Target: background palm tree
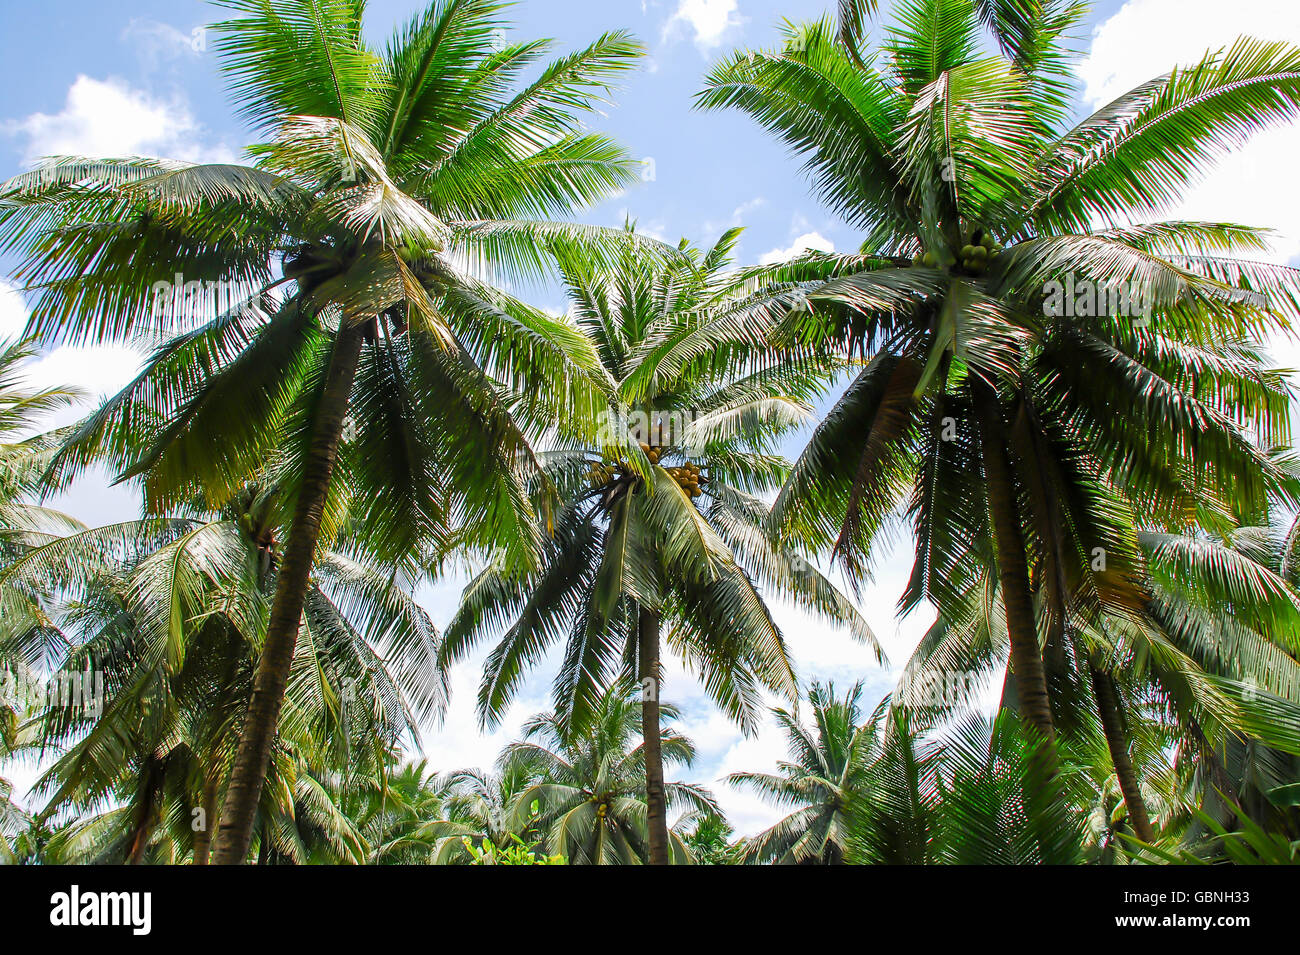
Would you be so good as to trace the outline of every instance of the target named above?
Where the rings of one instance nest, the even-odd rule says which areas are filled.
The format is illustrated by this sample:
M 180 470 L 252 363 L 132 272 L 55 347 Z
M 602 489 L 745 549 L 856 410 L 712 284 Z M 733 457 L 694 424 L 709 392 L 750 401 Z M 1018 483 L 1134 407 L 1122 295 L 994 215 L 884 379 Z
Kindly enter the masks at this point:
M 170 830 L 169 856 L 207 863 L 221 792 L 226 788 L 240 720 L 248 701 L 280 558 L 273 532 L 280 498 L 273 487 L 249 486 L 223 511 L 85 530 L 69 535 L 25 534 L 21 551 L 0 567 L 0 593 L 16 593 L 18 606 L 40 608 L 37 620 L 9 614 L 0 625 L 0 649 L 29 658 L 53 631 L 67 649 L 48 682 L 55 688 L 95 673 L 105 696 L 94 702 L 51 691 L 42 707 L 28 714 L 18 742 L 30 752 L 64 751 L 36 785 L 49 796 L 42 819 L 91 809 L 108 799 L 114 808 L 81 826 L 75 850 L 102 858 L 144 861 L 160 825 Z M 384 573 L 342 553 L 326 553 L 317 561 L 290 675 L 271 788 L 261 806 L 262 832 L 284 836 L 315 809 L 333 804 L 320 784 L 337 774 L 366 773 L 406 734 L 418 741 L 418 725 L 443 707 L 446 686 L 436 665 L 437 631 L 412 596 Z
M 465 769 L 449 773 L 439 779 L 439 786 L 444 798 L 442 816 L 427 823 L 420 831 L 420 838 L 431 840 L 435 846 L 434 863 L 439 864 L 470 864 L 475 860 L 471 849 L 494 852 L 510 849 L 518 838 L 531 847 L 541 839 L 531 804 L 520 808 L 519 796 L 533 782 L 526 767 L 503 762 L 495 772 Z
M 836 697 L 833 684 L 814 683 L 807 694 L 814 728 L 810 731 L 795 714 L 778 707 L 772 712 L 786 736 L 790 760 L 778 763 L 778 773 L 739 772 L 726 777 L 728 783 L 753 790 L 776 805 L 800 807 L 770 828 L 745 842 L 746 860 L 790 864 L 843 864 L 848 833 L 847 816 L 851 801 L 865 786 L 867 770 L 877 746 L 877 725 L 863 722 L 860 704 L 863 688 L 861 682 L 852 686 L 841 699 Z
M 544 834 L 546 850 L 563 856 L 572 864 L 641 864 L 649 860 L 644 747 L 640 699 L 624 683 L 605 694 L 591 724 L 573 733 L 552 713 L 539 714 L 525 724 L 522 741 L 513 744 L 503 753 L 501 761 L 520 766 L 534 782 L 520 793 L 515 802 Z M 688 814 L 720 812 L 709 790 L 691 783 L 664 782 L 665 809 L 685 808 Z M 669 727 L 661 727 L 659 752 L 666 766 L 691 766 L 696 751 L 690 740 Z M 691 850 L 676 827 L 669 831 L 669 859 L 675 865 L 695 862 Z M 671 721 L 679 718 L 677 707 L 662 703 L 659 715 Z
M 1270 826 L 1287 832 L 1286 809 L 1274 806 L 1267 794 L 1293 778 L 1300 716 L 1295 638 L 1300 597 L 1278 573 L 1287 536 L 1283 528 L 1241 527 L 1220 540 L 1203 533 L 1181 535 L 1140 531 L 1139 542 L 1150 577 L 1147 613 L 1141 618 L 1105 616 L 1088 623 L 1114 646 L 1101 656 L 1084 628 L 1068 632 L 1064 666 L 1055 672 L 1060 720 L 1082 748 L 1102 739 L 1134 834 L 1147 843 L 1156 840 L 1142 777 L 1161 779 L 1157 799 L 1202 806 L 1222 824 L 1236 825 L 1235 803 Z M 993 581 L 986 579 L 967 593 L 964 612 L 952 610 L 924 635 L 895 690 L 896 707 L 909 713 L 913 730 L 923 732 L 981 704 L 987 680 L 1002 681 L 1006 658 L 1001 604 Z M 1177 752 L 1178 794 L 1164 781 L 1170 770 L 1165 752 Z M 964 679 L 945 687 L 945 676 L 959 673 Z M 1248 781 L 1242 793 L 1234 780 Z
M 404 764 L 386 766 L 375 776 L 354 781 L 341 795 L 342 804 L 369 847 L 368 863 L 373 864 L 415 865 L 432 863 L 434 847 L 423 830 L 427 822 L 441 818 L 445 793 L 436 774 L 431 772 L 426 758 Z
M 904 505 L 916 532 L 917 560 L 901 609 L 929 598 L 944 616 L 961 606 L 962 594 L 993 567 L 1009 636 L 1013 705 L 1050 741 L 1056 730 L 1045 662 L 1064 652 L 1066 628 L 1092 613 L 1143 614 L 1145 598 L 1134 514 L 1173 530 L 1208 518 L 1202 501 L 1256 511 L 1289 479 L 1264 450 L 1287 441 L 1289 389 L 1252 343 L 1297 315 L 1298 272 L 1228 257 L 1264 247 L 1263 233 L 1240 225 L 1141 221 L 1175 201 L 1212 161 L 1260 130 L 1300 112 L 1300 49 L 1244 39 L 1193 67 L 1148 82 L 1071 128 L 1065 120 L 1072 87 L 1063 35 L 1084 12 L 1081 3 L 984 4 L 969 0 L 905 0 L 879 58 L 861 56 L 826 23 L 787 27 L 784 49 L 737 53 L 714 68 L 698 101 L 702 108 L 740 108 L 805 157 L 818 195 L 867 235 L 857 256 L 811 256 L 765 273 L 787 283 L 793 315 L 757 310 L 747 318 L 750 337 L 833 341 L 865 355 L 865 365 L 818 428 L 773 508 L 777 526 L 822 541 L 858 576 L 881 527 Z M 1048 295 L 1054 281 L 1086 282 L 1110 295 L 1100 308 L 1054 310 Z M 1109 304 L 1120 289 L 1151 318 Z M 996 50 L 981 43 L 987 25 Z
M 148 508 L 157 513 L 198 491 L 220 503 L 277 448 L 290 448 L 293 506 L 262 658 L 222 814 L 218 862 L 243 862 L 272 746 L 317 543 L 328 532 L 334 501 L 351 495 L 357 530 L 377 559 L 417 566 L 425 548 L 450 536 L 449 519 L 480 518 L 455 530 L 458 544 L 500 548 L 513 564 L 528 565 L 537 541 L 517 470 L 528 449 L 499 387 L 517 386 L 527 414 L 551 416 L 595 400 L 595 358 L 574 330 L 484 284 L 487 263 L 503 276 L 535 275 L 551 236 L 592 237 L 600 231 L 518 219 L 567 212 L 633 181 L 637 165 L 609 139 L 582 129 L 582 121 L 641 50 L 620 32 L 552 62 L 520 87 L 520 78 L 547 50 L 546 42 L 498 43 L 501 5 L 491 0 L 439 0 L 398 30 L 383 51 L 363 39 L 361 4 L 351 0 L 227 0 L 234 18 L 215 25 L 216 47 L 235 105 L 264 138 L 249 149 L 254 165 L 196 165 L 148 160 L 59 159 L 0 186 L 0 248 L 23 257 L 16 274 L 36 293 L 29 327 L 49 339 L 106 341 L 160 331 L 171 335 L 137 380 L 87 421 L 57 462 L 65 474 L 104 454 L 127 476 L 142 477 Z M 345 419 L 354 422 L 356 438 L 339 459 Z
M 593 718 L 605 690 L 622 678 L 641 686 L 651 864 L 667 864 L 668 845 L 658 713 L 661 690 L 661 635 L 666 626 L 669 647 L 700 673 L 707 691 L 724 713 L 751 730 L 763 687 L 793 699 L 798 691 L 785 643 L 758 587 L 783 596 L 877 648 L 874 635 L 854 606 L 808 562 L 793 541 L 778 542 L 763 531 L 767 507 L 755 494 L 777 487 L 786 469 L 774 446 L 778 436 L 805 419 L 807 401 L 837 365 L 816 351 L 781 353 L 717 339 L 708 354 L 682 359 L 676 346 L 707 324 L 715 327 L 764 298 L 763 288 L 724 273 L 739 230 L 729 231 L 706 253 L 682 245 L 681 259 L 662 267 L 640 252 L 630 227 L 624 251 L 615 266 L 601 269 L 570 249 L 558 255 L 577 326 L 600 361 L 610 397 L 594 429 L 577 420 L 558 423 L 554 449 L 542 455 L 546 487 L 559 489 L 561 509 L 545 516 L 548 535 L 540 568 L 522 574 L 496 561 L 470 582 L 445 636 L 442 659 L 450 665 L 490 632 L 506 628 L 488 660 L 479 697 L 481 719 L 490 724 L 499 720 L 523 676 L 553 642 L 565 638 L 565 658 L 554 687 L 556 717 L 579 733 Z
M 1021 725 L 1017 715 L 1004 711 L 991 721 L 977 714 L 964 717 L 936 738 L 922 742 L 911 730 L 905 718 L 881 708 L 881 745 L 868 770 L 866 784 L 855 794 L 848 817 L 847 860 L 859 864 L 969 864 L 989 865 L 1074 864 L 1080 862 L 1084 819 L 1081 782 L 1069 771 L 1059 772 L 1041 753 L 1048 744 L 1033 727 Z

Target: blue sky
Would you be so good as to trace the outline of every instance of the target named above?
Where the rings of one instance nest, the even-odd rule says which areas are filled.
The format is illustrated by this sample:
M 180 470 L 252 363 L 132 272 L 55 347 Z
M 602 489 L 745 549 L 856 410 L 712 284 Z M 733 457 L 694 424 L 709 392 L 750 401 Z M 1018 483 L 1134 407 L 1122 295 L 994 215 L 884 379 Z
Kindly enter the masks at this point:
M 711 61 L 735 47 L 772 45 L 781 19 L 818 19 L 832 4 L 776 0 L 526 0 L 511 11 L 519 37 L 554 36 L 558 51 L 585 45 L 605 30 L 629 29 L 647 45 L 648 56 L 605 115 L 592 122 L 653 162 L 648 180 L 580 216 L 587 221 L 613 226 L 631 214 L 644 230 L 671 240 L 686 236 L 703 245 L 734 224 L 746 227 L 738 252 L 745 263 L 781 257 L 806 247 L 847 250 L 861 241 L 811 197 L 797 161 L 740 114 L 695 112 L 691 102 Z M 227 105 L 215 58 L 199 28 L 221 14 L 199 0 L 49 0 L 0 4 L 0 179 L 51 153 L 160 155 L 199 161 L 236 159 L 246 134 Z M 1191 61 L 1242 32 L 1300 43 L 1300 5 L 1293 0 L 1129 0 L 1105 0 L 1079 32 L 1082 113 L 1177 63 Z M 1225 162 L 1168 217 L 1204 218 L 1274 227 L 1279 233 L 1272 260 L 1294 264 L 1300 259 L 1300 198 L 1293 172 L 1300 134 L 1290 128 L 1270 133 Z M 741 769 L 771 769 L 784 752 L 780 736 L 770 727 L 748 741 L 706 702 L 687 674 L 670 672 L 665 695 L 685 706 L 685 729 L 699 744 L 700 760 L 685 776 L 712 784 L 740 830 L 749 833 L 777 818 L 773 809 L 715 782 L 721 774 Z M 444 726 L 429 728 L 424 747 L 432 765 L 442 770 L 489 763 L 529 713 L 544 708 L 551 671 L 542 668 L 499 732 L 479 735 L 471 711 L 476 678 L 472 661 L 453 675 L 455 697 Z M 893 670 L 877 667 L 865 650 L 785 609 L 778 611 L 805 679 L 865 680 L 873 706 L 893 681 Z M 908 570 L 906 539 L 885 555 L 862 604 L 897 666 L 931 620 L 921 611 L 899 624 L 892 611 Z M 76 383 L 94 393 L 108 393 L 128 379 L 138 358 L 130 349 L 61 349 L 43 356 L 30 373 L 35 381 Z M 132 491 L 88 480 L 62 504 L 88 523 L 104 522 L 134 514 Z M 370 0 L 367 27 L 376 44 L 423 5 L 417 0 Z M 22 297 L 6 281 L 13 263 L 0 260 L 0 339 L 16 333 L 25 317 Z M 422 589 L 421 597 L 439 625 L 450 617 L 462 580 L 452 577 Z M 1277 343 L 1278 358 L 1293 368 L 1300 360 L 1292 343 Z M 564 302 L 544 289 L 534 296 L 538 305 L 560 311 Z

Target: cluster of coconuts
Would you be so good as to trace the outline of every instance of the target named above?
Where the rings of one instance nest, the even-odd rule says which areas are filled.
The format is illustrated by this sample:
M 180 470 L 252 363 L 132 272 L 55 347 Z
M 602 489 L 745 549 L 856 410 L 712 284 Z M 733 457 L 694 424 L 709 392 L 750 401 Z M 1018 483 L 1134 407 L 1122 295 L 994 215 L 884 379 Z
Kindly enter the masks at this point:
M 689 462 L 682 466 L 666 468 L 666 473 L 692 498 L 699 497 L 703 492 L 702 487 L 708 483 L 708 478 L 702 475 L 700 467 L 696 463 Z M 593 487 L 603 487 L 611 483 L 625 471 L 625 465 L 607 459 L 603 462 L 594 462 L 588 467 L 586 478 Z M 639 447 L 653 466 L 658 464 L 662 453 L 660 449 L 642 442 Z
M 689 497 L 697 498 L 703 494 L 702 487 L 708 483 L 707 477 L 703 476 L 698 465 L 688 461 L 684 466 L 668 468 L 667 472 Z
M 621 474 L 623 467 L 608 463 L 592 463 L 586 473 L 586 478 L 593 487 L 602 487 L 611 483 L 617 475 Z
M 950 268 L 960 261 L 962 268 L 970 272 L 979 273 L 986 271 L 989 263 L 1003 248 L 990 233 L 979 227 L 972 234 L 970 242 L 962 246 L 958 256 L 954 257 L 946 248 L 937 253 L 930 251 L 916 253 L 912 260 L 913 266 L 935 267 L 937 266 Z
M 970 271 L 981 273 L 986 270 L 991 259 L 995 257 L 1002 249 L 990 233 L 982 229 L 978 229 L 972 234 L 971 243 L 963 246 L 960 252 L 963 267 Z

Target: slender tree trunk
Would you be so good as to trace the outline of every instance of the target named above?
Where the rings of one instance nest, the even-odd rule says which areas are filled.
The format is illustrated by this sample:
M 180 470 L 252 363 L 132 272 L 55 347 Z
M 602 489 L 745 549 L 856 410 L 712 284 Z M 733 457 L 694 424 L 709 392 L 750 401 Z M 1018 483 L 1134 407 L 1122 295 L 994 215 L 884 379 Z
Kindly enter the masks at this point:
M 164 768 L 162 762 L 154 753 L 146 757 L 138 799 L 140 808 L 135 820 L 131 834 L 130 846 L 127 853 L 127 865 L 142 865 L 148 848 L 150 838 L 156 822 L 157 806 L 163 784 Z
M 987 492 L 995 540 L 999 576 L 1007 620 L 1012 672 L 1022 716 L 1054 746 L 1055 734 L 1032 598 L 1025 545 L 1020 524 L 1015 490 L 1007 451 L 1001 435 L 1002 423 L 995 395 L 986 395 L 980 409 L 981 435 Z
M 128 865 L 138 865 L 142 864 L 148 848 L 150 836 L 153 828 L 152 807 L 146 807 L 137 823 L 134 831 L 128 858 Z
M 278 573 L 277 584 L 262 655 L 255 676 L 253 693 L 244 721 L 220 819 L 214 862 L 219 865 L 243 864 L 249 848 L 255 816 L 270 759 L 317 546 L 324 508 L 363 341 L 361 329 L 345 319 L 335 342 L 317 410 L 316 420 L 301 480 L 298 500 Z
M 1129 755 L 1118 694 L 1111 676 L 1090 664 L 1091 679 L 1107 744 L 1134 832 L 1144 842 L 1151 843 L 1155 841 L 1155 835 L 1141 791 L 1139 781 Z
M 197 866 L 206 866 L 209 862 L 213 831 L 217 823 L 217 783 L 215 771 L 210 771 L 204 783 L 202 796 L 203 828 L 195 832 L 193 842 L 193 864 Z
M 660 616 L 658 612 L 642 607 L 639 612 L 639 673 L 642 691 L 642 709 L 643 749 L 646 772 L 647 818 L 649 845 L 649 865 L 668 865 L 668 838 L 661 744 L 660 711 Z

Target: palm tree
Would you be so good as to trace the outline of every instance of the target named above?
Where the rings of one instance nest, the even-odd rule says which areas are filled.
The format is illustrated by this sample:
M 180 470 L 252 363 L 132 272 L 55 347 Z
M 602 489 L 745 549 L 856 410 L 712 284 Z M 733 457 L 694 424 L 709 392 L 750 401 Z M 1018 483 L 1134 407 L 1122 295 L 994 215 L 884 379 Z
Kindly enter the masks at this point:
M 1186 783 L 1188 800 L 1212 822 L 1195 821 L 1186 837 L 1191 842 L 1217 825 L 1239 828 L 1244 819 L 1290 839 L 1300 838 L 1300 816 L 1293 793 L 1300 768 L 1300 590 L 1294 562 L 1295 524 L 1269 511 L 1213 534 L 1174 535 L 1147 533 L 1142 537 L 1157 577 L 1155 612 L 1171 642 L 1187 653 L 1222 693 L 1229 695 L 1241 716 L 1195 713 L 1189 730 L 1179 737 L 1176 765 Z
M 848 810 L 846 857 L 853 864 L 933 864 L 998 865 L 1074 864 L 1082 862 L 1084 788 L 1073 772 L 1057 772 L 1041 751 L 1051 744 L 1007 710 L 992 719 L 968 714 L 935 738 L 921 743 L 904 716 L 882 709 L 872 722 L 883 732 L 878 753 L 869 765 L 864 786 L 856 792 Z M 1061 786 L 1048 786 L 1050 772 Z
M 519 796 L 533 782 L 526 767 L 503 762 L 494 773 L 473 769 L 464 769 L 446 774 L 438 779 L 438 787 L 443 799 L 441 816 L 425 823 L 416 836 L 434 846 L 432 861 L 436 864 L 470 864 L 474 859 L 473 850 L 495 854 L 511 848 L 519 838 L 528 846 L 540 841 L 541 835 L 535 824 L 535 816 L 530 803 L 521 807 Z
M 874 723 L 863 724 L 860 704 L 863 688 L 861 683 L 854 684 L 841 699 L 836 697 L 833 684 L 814 683 L 807 694 L 815 731 L 808 730 L 794 713 L 778 707 L 772 711 L 787 738 L 790 761 L 778 763 L 779 773 L 742 772 L 729 775 L 727 783 L 751 789 L 778 805 L 800 807 L 772 827 L 745 842 L 745 855 L 748 861 L 776 862 L 780 864 L 843 864 L 847 834 L 847 813 L 853 797 L 862 791 L 876 744 Z
M 68 406 L 81 394 L 74 389 L 60 388 L 33 390 L 25 385 L 23 365 L 35 355 L 35 346 L 30 340 L 0 343 L 0 567 L 5 565 L 43 535 L 66 533 L 81 528 L 79 522 L 62 513 L 33 502 L 43 491 L 41 479 L 61 436 L 59 432 L 43 433 L 37 429 L 43 415 Z M 45 626 L 40 609 L 12 590 L 0 588 L 0 617 L 11 631 L 15 620 L 26 619 L 31 627 L 20 646 L 11 640 L 0 643 L 0 679 L 9 674 L 26 682 L 36 678 L 36 668 L 56 661 L 65 648 L 59 644 L 57 633 Z
M 30 545 L 33 535 L 66 530 L 77 523 L 65 515 L 31 502 L 40 491 L 40 480 L 58 436 L 37 431 L 43 415 L 65 407 L 81 395 L 74 388 L 31 389 L 24 380 L 24 364 L 36 355 L 32 341 L 0 342 L 0 568 Z M 63 649 L 56 633 L 31 602 L 0 587 L 0 620 L 6 621 L 2 630 L 16 629 L 14 620 L 28 621 L 19 640 L 0 639 L 0 758 L 7 758 L 18 744 L 20 725 L 30 704 L 24 690 L 41 685 L 42 671 Z M 0 864 L 11 864 L 35 857 L 43 832 L 13 798 L 12 783 L 0 776 Z
M 673 828 L 681 833 L 683 841 L 697 865 L 734 865 L 742 862 L 744 851 L 743 840 L 734 839 L 734 829 L 723 814 L 719 811 L 689 813 L 682 816 Z
M 425 758 L 399 765 L 395 759 L 379 765 L 377 773 L 343 778 L 336 801 L 352 821 L 367 846 L 369 864 L 412 865 L 432 862 L 434 847 L 421 831 L 428 821 L 441 818 L 444 794 L 436 774 L 432 773 Z
M 57 461 L 57 473 L 74 472 L 97 454 L 107 456 L 125 477 L 140 477 L 151 513 L 161 513 L 198 491 L 221 503 L 279 447 L 289 448 L 294 505 L 266 639 L 223 811 L 217 862 L 243 862 L 272 749 L 317 544 L 328 533 L 337 500 L 351 495 L 358 530 L 378 560 L 417 564 L 424 548 L 450 538 L 449 522 L 469 513 L 479 518 L 455 534 L 461 546 L 498 547 L 519 566 L 530 562 L 537 541 L 518 475 L 528 449 L 501 387 L 524 394 L 520 414 L 552 416 L 594 401 L 594 356 L 573 329 L 491 288 L 485 278 L 534 276 L 553 237 L 599 241 L 599 230 L 528 218 L 566 213 L 634 180 L 638 165 L 606 137 L 583 131 L 582 121 L 639 54 L 637 43 L 618 32 L 552 62 L 514 92 L 520 78 L 548 49 L 545 41 L 498 44 L 504 26 L 496 0 L 438 0 L 400 29 L 382 51 L 365 42 L 358 0 L 224 0 L 234 17 L 212 28 L 233 101 L 262 138 L 249 150 L 253 165 L 193 164 L 137 159 L 61 158 L 0 185 L 0 247 L 23 259 L 16 274 L 36 294 L 29 327 L 47 339 L 106 341 L 157 333 L 167 336 L 140 377 L 87 421 Z
M 646 751 L 641 732 L 642 707 L 625 683 L 604 696 L 590 726 L 573 733 L 552 713 L 539 714 L 525 724 L 522 741 L 513 744 L 502 754 L 502 762 L 517 765 L 534 781 L 514 801 L 544 834 L 546 850 L 563 856 L 572 864 L 641 864 L 649 858 L 644 756 Z M 666 808 L 686 807 L 687 814 L 720 812 L 708 789 L 691 783 L 667 782 L 663 786 Z M 691 766 L 695 756 L 693 742 L 670 727 L 660 729 L 660 755 L 667 765 Z M 692 863 L 693 855 L 675 826 L 668 835 L 670 860 L 676 864 Z M 676 707 L 662 703 L 659 716 L 670 721 L 680 718 Z
M 600 360 L 611 396 L 597 428 L 582 429 L 583 422 L 559 422 L 554 449 L 543 456 L 547 485 L 558 488 L 563 508 L 546 516 L 548 536 L 540 569 L 522 574 L 498 562 L 488 566 L 465 589 L 460 608 L 444 634 L 443 659 L 449 665 L 498 627 L 505 631 L 489 658 L 478 698 L 482 721 L 498 722 L 524 675 L 552 643 L 565 638 L 565 658 L 554 685 L 555 711 L 561 723 L 580 730 L 593 719 L 604 689 L 625 678 L 641 684 L 651 864 L 668 864 L 668 836 L 660 746 L 661 648 L 665 625 L 670 648 L 699 672 L 713 701 L 746 731 L 754 725 L 762 687 L 794 699 L 798 689 L 784 640 L 757 587 L 763 586 L 878 648 L 862 615 L 808 562 L 793 541 L 776 542 L 763 529 L 767 506 L 755 495 L 778 486 L 786 470 L 774 447 L 777 436 L 805 419 L 807 401 L 839 364 L 813 349 L 780 353 L 726 339 L 715 331 L 727 319 L 765 300 L 762 286 L 724 273 L 739 230 L 729 231 L 706 253 L 682 245 L 682 259 L 661 267 L 638 251 L 629 228 L 626 250 L 614 267 L 600 268 L 568 249 L 558 255 L 577 325 Z M 682 360 L 676 346 L 709 325 L 714 341 L 707 355 Z
M 208 862 L 218 806 L 238 740 L 238 721 L 252 693 L 257 651 L 280 564 L 277 536 L 285 520 L 283 497 L 265 485 L 246 487 L 224 511 L 140 521 L 64 535 L 26 533 L 22 551 L 0 569 L 0 593 L 19 595 L 18 605 L 39 607 L 39 626 L 16 614 L 0 622 L 0 651 L 30 656 L 34 633 L 55 632 L 68 649 L 50 681 L 57 686 L 89 673 L 102 674 L 103 699 L 96 702 L 50 693 L 43 709 L 29 714 L 22 741 L 27 749 L 64 752 L 36 785 L 50 796 L 41 819 L 114 800 L 114 807 L 65 833 L 66 853 L 143 862 L 157 834 L 166 857 Z M 266 796 L 261 802 L 262 832 L 279 838 L 279 852 L 296 858 L 305 854 L 296 819 L 337 820 L 340 816 L 323 785 L 339 774 L 365 774 L 382 752 L 440 710 L 447 692 L 436 663 L 437 633 L 427 615 L 397 581 L 344 552 L 329 552 L 317 560 L 286 692 L 286 706 Z M 345 855 L 360 861 L 361 841 L 348 834 Z
M 36 844 L 36 830 L 28 813 L 12 799 L 12 783 L 0 777 L 0 865 L 13 865 L 35 856 L 39 850 Z
M 970 0 L 904 0 L 878 59 L 857 49 L 861 19 L 875 4 L 846 2 L 841 41 L 827 22 L 788 28 L 785 48 L 730 56 L 710 73 L 699 106 L 742 109 L 805 158 L 818 195 L 866 234 L 860 254 L 810 256 L 765 274 L 788 283 L 793 315 L 756 310 L 747 322 L 750 337 L 828 340 L 864 354 L 866 364 L 816 431 L 773 508 L 777 526 L 819 539 L 857 576 L 881 527 L 905 504 L 916 535 L 916 563 L 901 609 L 929 598 L 945 616 L 992 566 L 1005 614 L 1013 685 L 1007 699 L 1050 741 L 1056 732 L 1044 661 L 1061 653 L 1068 619 L 1099 610 L 1140 615 L 1146 603 L 1134 512 L 1147 523 L 1177 529 L 1204 517 L 1203 502 L 1256 511 L 1286 475 L 1262 450 L 1287 439 L 1286 380 L 1266 366 L 1251 341 L 1300 314 L 1298 272 L 1226 256 L 1263 248 L 1262 232 L 1230 224 L 1140 221 L 1175 202 L 1210 162 L 1261 129 L 1300 113 L 1300 49 L 1245 39 L 1193 66 L 1147 82 L 1071 128 L 1065 120 L 1071 91 L 1068 59 L 1059 39 L 1083 14 L 1083 3 L 985 4 Z M 983 24 L 991 29 L 994 51 L 985 52 Z M 1043 581 L 1043 600 L 1034 606 L 1035 580 Z
M 1283 528 L 1235 527 L 1216 537 L 1203 532 L 1178 534 L 1143 529 L 1137 537 L 1149 577 L 1144 615 L 1104 615 L 1075 621 L 1050 672 L 1058 689 L 1056 712 L 1078 737 L 1102 737 L 1134 833 L 1145 842 L 1155 842 L 1156 830 L 1147 811 L 1145 789 L 1135 763 L 1151 767 L 1147 775 L 1165 775 L 1163 750 L 1177 748 L 1181 764 L 1201 779 L 1191 800 L 1204 803 L 1222 823 L 1235 818 L 1215 790 L 1237 794 L 1223 765 L 1226 757 L 1243 770 L 1238 777 L 1266 781 L 1264 791 L 1283 785 L 1300 744 L 1300 666 L 1297 662 L 1300 598 L 1281 575 L 1287 536 Z M 994 582 L 987 575 L 922 638 L 895 691 L 896 707 L 908 711 L 914 727 L 924 730 L 976 705 L 987 675 L 1000 682 L 1006 658 L 1003 607 Z M 1267 797 L 1256 788 L 1251 803 L 1264 820 L 1282 822 L 1267 809 Z M 1238 761 L 1252 751 L 1265 758 L 1255 773 Z M 945 674 L 964 674 L 959 684 L 944 686 Z

